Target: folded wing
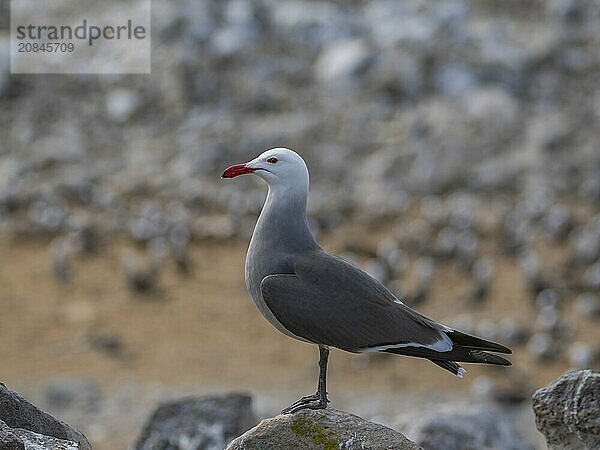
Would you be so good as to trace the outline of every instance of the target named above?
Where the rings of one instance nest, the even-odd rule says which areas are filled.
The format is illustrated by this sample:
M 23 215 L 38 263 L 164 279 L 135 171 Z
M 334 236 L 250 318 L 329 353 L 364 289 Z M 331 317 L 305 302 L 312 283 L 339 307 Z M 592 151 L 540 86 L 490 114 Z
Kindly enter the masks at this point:
M 318 344 L 334 346 L 352 352 L 410 347 L 416 348 L 421 347 L 436 352 L 451 351 L 453 343 L 446 333 L 451 330 L 430 320 L 403 304 L 388 290 L 364 271 L 336 256 L 320 250 L 294 257 L 294 274 L 276 274 L 265 277 L 260 285 L 265 302 L 280 322 L 293 333 Z

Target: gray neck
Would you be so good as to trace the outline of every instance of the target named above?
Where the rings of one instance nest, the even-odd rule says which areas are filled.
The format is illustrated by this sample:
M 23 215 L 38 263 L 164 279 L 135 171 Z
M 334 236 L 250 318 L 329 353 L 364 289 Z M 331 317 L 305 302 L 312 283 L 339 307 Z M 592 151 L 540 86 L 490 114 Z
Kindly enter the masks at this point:
M 262 242 L 269 242 L 270 246 L 284 252 L 295 252 L 319 248 L 310 231 L 306 214 L 308 189 L 291 190 L 281 186 L 273 187 L 269 186 L 267 197 L 256 226 L 255 234 L 260 235 Z

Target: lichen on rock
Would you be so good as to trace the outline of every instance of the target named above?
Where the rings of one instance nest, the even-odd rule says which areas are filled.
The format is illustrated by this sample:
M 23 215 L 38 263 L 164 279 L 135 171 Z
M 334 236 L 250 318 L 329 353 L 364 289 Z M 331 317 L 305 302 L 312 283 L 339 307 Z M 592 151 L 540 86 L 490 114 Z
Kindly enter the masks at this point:
M 309 419 L 300 418 L 293 421 L 290 428 L 297 436 L 310 438 L 314 444 L 323 445 L 323 450 L 335 450 L 339 448 L 337 437 L 338 434 L 334 431 L 326 429 Z
M 287 449 L 327 450 L 352 449 L 378 449 L 416 450 L 421 448 L 398 432 L 384 426 L 367 421 L 357 416 L 333 409 L 323 410 L 303 410 L 291 415 L 281 415 L 263 420 L 261 423 L 236 439 L 227 446 L 226 450 L 264 450 Z

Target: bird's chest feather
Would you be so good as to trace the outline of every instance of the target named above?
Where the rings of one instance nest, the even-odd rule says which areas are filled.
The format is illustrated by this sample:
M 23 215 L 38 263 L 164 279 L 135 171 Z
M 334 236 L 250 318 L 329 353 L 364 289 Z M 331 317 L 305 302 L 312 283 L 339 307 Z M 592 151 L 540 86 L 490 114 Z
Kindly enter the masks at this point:
M 260 286 L 263 279 L 269 275 L 281 273 L 292 273 L 292 268 L 289 263 L 289 257 L 282 251 L 275 250 L 271 247 L 264 245 L 264 240 L 257 239 L 253 236 L 247 252 L 245 267 L 245 279 L 248 290 L 251 296 L 256 303 L 262 302 L 262 295 L 260 291 Z

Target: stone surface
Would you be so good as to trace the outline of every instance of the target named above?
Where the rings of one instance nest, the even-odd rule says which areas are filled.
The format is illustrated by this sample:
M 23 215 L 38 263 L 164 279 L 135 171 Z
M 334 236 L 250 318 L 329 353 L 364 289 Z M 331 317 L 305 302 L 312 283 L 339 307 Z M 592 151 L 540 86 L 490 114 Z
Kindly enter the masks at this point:
M 15 434 L 14 430 L 7 426 L 4 422 L 0 420 L 0 449 L 5 450 L 25 450 L 24 442 Z
M 4 384 L 0 383 L 0 420 L 6 423 L 7 426 L 14 429 L 25 429 L 43 435 L 76 442 L 81 450 L 91 450 L 91 446 L 84 435 L 70 426 L 38 408 L 17 394 L 9 390 Z
M 55 437 L 36 433 L 32 431 L 18 428 L 13 430 L 14 434 L 24 443 L 24 448 L 27 450 L 80 450 L 82 447 L 76 442 L 69 440 L 60 439 Z
M 256 422 L 251 406 L 251 399 L 248 395 L 240 394 L 230 394 L 222 396 L 212 396 L 186 399 L 162 405 L 155 412 L 145 427 L 135 446 L 136 450 L 164 449 L 175 450 L 196 450 L 224 448 L 227 443 L 253 426 Z
M 522 437 L 514 424 L 510 419 L 510 414 L 504 414 L 500 409 L 486 404 L 476 405 L 456 405 L 447 405 L 438 411 L 425 414 L 417 418 L 413 414 L 403 419 L 404 426 L 399 427 L 417 443 L 427 450 L 461 450 L 465 449 L 528 450 L 533 450 L 535 445 Z
M 589 370 L 579 370 L 566 373 L 545 387 L 535 392 L 532 400 L 533 410 L 536 416 L 536 425 L 539 431 L 543 433 L 550 449 L 593 449 L 600 448 L 600 372 Z
M 327 450 L 348 449 L 398 449 L 415 450 L 421 448 L 396 431 L 381 425 L 366 421 L 357 416 L 333 409 L 324 410 L 304 410 L 292 415 L 281 415 L 263 420 L 260 424 L 236 439 L 227 446 L 225 450 L 282 449 L 290 449 L 295 448 Z

